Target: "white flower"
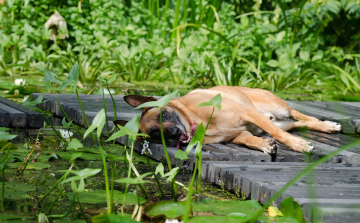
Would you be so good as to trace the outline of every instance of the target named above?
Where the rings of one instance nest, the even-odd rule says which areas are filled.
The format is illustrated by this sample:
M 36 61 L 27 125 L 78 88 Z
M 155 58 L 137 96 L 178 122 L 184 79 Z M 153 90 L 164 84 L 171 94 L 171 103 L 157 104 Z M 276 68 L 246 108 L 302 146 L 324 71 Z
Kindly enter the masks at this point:
M 60 133 L 64 139 L 66 139 L 70 138 L 73 134 L 71 131 L 63 129 L 59 129 Z
M 182 223 L 182 221 L 180 222 L 178 221 L 180 220 L 174 219 L 166 219 L 165 223 L 178 223 Z
M 24 86 L 25 84 L 25 80 L 23 79 L 15 79 L 15 83 L 14 81 L 15 85 L 20 85 Z
M 107 95 L 109 95 L 111 92 L 111 94 L 115 94 L 115 90 L 110 88 L 109 90 L 105 88 L 104 90 L 104 94 Z
M 149 142 L 145 140 L 144 139 L 143 148 L 141 154 L 144 155 L 142 154 L 147 153 L 151 155 L 152 155 L 152 153 L 150 149 L 149 148 Z

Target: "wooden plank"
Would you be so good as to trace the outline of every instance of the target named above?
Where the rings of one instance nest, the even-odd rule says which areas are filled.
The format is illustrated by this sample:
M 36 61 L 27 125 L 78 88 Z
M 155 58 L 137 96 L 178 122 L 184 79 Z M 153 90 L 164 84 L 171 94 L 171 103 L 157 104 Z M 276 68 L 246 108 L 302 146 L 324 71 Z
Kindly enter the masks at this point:
M 25 127 L 26 125 L 26 115 L 25 113 L 11 107 L 7 105 L 0 103 L 0 109 L 3 110 L 7 111 L 9 115 L 10 125 L 14 127 Z
M 6 110 L 0 109 L 0 127 L 8 127 L 10 123 L 10 119 L 9 114 Z
M 39 128 L 43 127 L 44 123 L 44 115 L 38 112 L 32 110 L 13 101 L 0 97 L 0 103 L 4 104 L 17 110 L 26 114 L 26 123 L 27 127 L 32 128 Z

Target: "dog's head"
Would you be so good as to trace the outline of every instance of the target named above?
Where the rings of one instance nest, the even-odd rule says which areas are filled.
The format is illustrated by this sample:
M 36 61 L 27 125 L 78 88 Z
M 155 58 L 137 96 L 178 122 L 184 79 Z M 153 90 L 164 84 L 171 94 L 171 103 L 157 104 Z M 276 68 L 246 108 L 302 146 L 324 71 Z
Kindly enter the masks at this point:
M 166 144 L 170 146 L 174 146 L 179 148 L 179 143 L 188 143 L 191 138 L 189 131 L 191 134 L 191 127 L 188 120 L 187 116 L 170 103 L 170 105 L 164 106 L 162 109 L 162 117 L 164 137 Z M 141 115 L 139 125 L 139 131 L 150 136 L 150 138 L 148 141 L 156 143 L 162 143 L 161 137 L 160 114 L 160 109 L 153 107 L 143 107 Z M 124 96 L 124 100 L 131 106 L 136 107 L 144 103 L 152 101 L 156 101 L 156 99 L 152 97 L 147 97 L 139 95 L 131 95 L 127 96 Z

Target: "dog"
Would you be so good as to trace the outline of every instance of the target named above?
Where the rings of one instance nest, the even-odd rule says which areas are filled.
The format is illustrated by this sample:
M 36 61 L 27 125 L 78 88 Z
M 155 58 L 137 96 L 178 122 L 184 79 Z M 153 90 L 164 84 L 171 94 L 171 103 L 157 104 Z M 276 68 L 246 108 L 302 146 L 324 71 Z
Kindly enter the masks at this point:
M 179 148 L 179 143 L 188 143 L 191 139 L 197 126 L 203 123 L 206 125 L 213 110 L 213 106 L 197 107 L 201 102 L 207 102 L 219 93 L 222 97 L 221 110 L 215 109 L 204 138 L 203 143 L 207 144 L 216 143 L 232 143 L 241 145 L 245 145 L 253 149 L 262 151 L 269 154 L 275 154 L 277 150 L 277 141 L 298 152 L 309 152 L 314 149 L 313 145 L 308 141 L 290 134 L 287 131 L 294 128 L 305 128 L 328 133 L 341 131 L 341 125 L 335 122 L 329 121 L 321 121 L 317 118 L 305 115 L 287 105 L 287 103 L 267 90 L 244 87 L 217 86 L 209 89 L 200 89 L 194 90 L 182 97 L 173 99 L 165 106 L 162 109 L 163 130 L 166 144 L 172 146 Z M 161 143 L 160 122 L 160 109 L 153 107 L 143 107 L 139 123 L 139 131 L 150 136 L 149 142 Z M 131 106 L 136 107 L 146 102 L 157 100 L 155 98 L 138 95 L 124 96 L 124 100 Z M 264 131 L 271 135 L 273 139 L 258 137 Z

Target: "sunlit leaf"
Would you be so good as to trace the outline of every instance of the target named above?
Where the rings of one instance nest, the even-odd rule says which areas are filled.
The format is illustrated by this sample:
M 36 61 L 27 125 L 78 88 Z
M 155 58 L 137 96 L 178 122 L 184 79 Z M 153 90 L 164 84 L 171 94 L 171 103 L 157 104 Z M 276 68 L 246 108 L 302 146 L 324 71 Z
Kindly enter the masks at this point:
M 208 102 L 204 102 L 198 105 L 198 107 L 209 106 L 215 106 L 219 109 L 217 110 L 221 110 L 221 106 L 222 100 L 221 94 L 219 93 Z
M 23 104 L 24 106 L 31 107 L 37 105 L 41 103 L 43 103 L 46 101 L 43 101 L 44 93 L 42 93 L 36 100 L 32 101 L 29 100 L 29 97 Z
M 160 174 L 163 178 L 164 176 L 164 167 L 162 163 L 159 163 L 157 167 L 156 166 L 155 174 L 161 173 Z
M 86 138 L 88 134 L 89 134 L 97 128 L 97 137 L 100 138 L 101 134 L 102 131 L 105 123 L 105 113 L 104 109 L 101 109 L 97 114 L 93 120 L 91 125 L 86 131 L 84 134 L 84 139 Z
M 176 177 L 179 167 L 176 167 L 172 169 L 172 170 L 165 174 L 164 175 L 163 177 L 167 177 L 167 181 L 171 181 L 175 178 L 173 177 Z
M 138 177 L 134 178 L 124 178 L 117 180 L 113 180 L 116 182 L 120 183 L 137 184 L 151 183 L 151 181 L 143 180 L 143 178 L 147 176 L 153 174 L 151 172 L 143 174 Z
M 283 215 L 280 210 L 276 207 L 272 206 L 269 206 L 268 209 L 268 213 L 270 217 L 280 216 L 284 216 Z
M 67 148 L 67 149 L 72 150 L 72 149 L 74 150 L 78 150 L 79 148 L 83 148 L 83 146 L 81 142 L 76 138 L 73 138 L 70 142 Z
M 189 159 L 188 155 L 183 151 L 181 150 L 177 150 L 177 152 L 175 154 L 175 158 L 182 160 L 184 160 Z

